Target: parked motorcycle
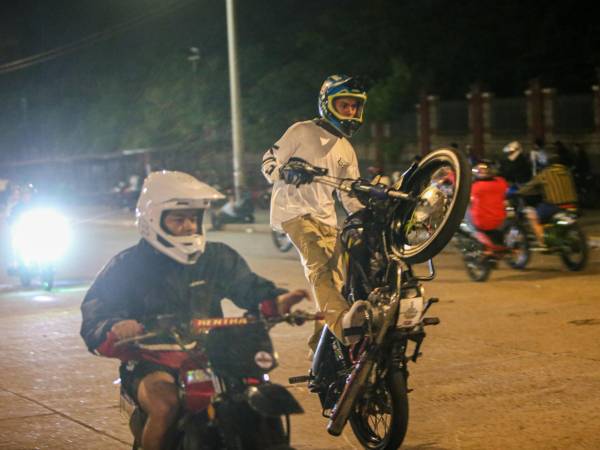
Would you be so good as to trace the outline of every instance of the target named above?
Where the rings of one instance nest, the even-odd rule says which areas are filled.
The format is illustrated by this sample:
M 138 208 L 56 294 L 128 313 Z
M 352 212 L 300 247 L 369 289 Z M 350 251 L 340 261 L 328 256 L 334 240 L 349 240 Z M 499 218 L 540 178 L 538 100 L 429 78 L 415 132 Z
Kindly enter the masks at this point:
M 254 206 L 250 197 L 246 195 L 237 202 L 232 194 L 229 194 L 227 200 L 224 204 L 216 203 L 211 208 L 210 212 L 212 228 L 214 230 L 222 230 L 225 224 L 234 223 L 241 223 L 250 224 L 255 222 L 254 211 Z
M 283 386 L 270 382 L 268 373 L 277 366 L 277 356 L 268 332 L 275 324 L 284 322 L 294 325 L 301 325 L 309 320 L 318 320 L 319 316 L 301 311 L 295 311 L 283 316 L 268 319 L 251 316 L 223 318 L 196 319 L 187 324 L 180 324 L 175 316 L 159 316 L 153 325 L 146 324 L 146 329 L 154 330 L 146 334 L 118 341 L 117 346 L 129 345 L 132 358 L 166 364 L 164 354 L 171 352 L 170 360 L 173 368 L 179 370 L 179 382 L 177 386 L 182 405 L 166 448 L 182 450 L 263 450 L 290 450 L 290 415 L 303 413 L 302 407 Z M 140 449 L 141 436 L 147 416 L 122 389 L 121 394 L 121 409 L 130 415 L 130 426 L 134 439 L 133 450 Z M 179 357 L 173 357 L 173 351 L 179 352 Z
M 70 239 L 70 226 L 68 220 L 58 212 L 50 208 L 36 208 L 22 212 L 16 217 L 12 223 L 10 231 L 13 256 L 14 261 L 9 265 L 8 274 L 19 278 L 22 287 L 29 287 L 35 278 L 39 278 L 45 290 L 51 290 L 54 284 L 55 270 L 56 264 L 69 247 Z
M 286 233 L 274 230 L 273 229 L 271 233 L 273 242 L 276 248 L 280 251 L 286 253 L 294 246 Z
M 474 281 L 482 282 L 488 279 L 492 270 L 497 267 L 499 261 L 504 260 L 511 268 L 522 269 L 526 267 L 530 257 L 529 245 L 526 232 L 520 224 L 511 221 L 503 229 L 488 231 L 477 230 L 466 222 L 462 222 L 456 235 L 458 248 L 462 255 L 468 275 Z
M 587 265 L 589 250 L 587 238 L 577 221 L 577 210 L 573 208 L 563 210 L 553 215 L 549 222 L 544 225 L 544 240 L 545 246 L 541 246 L 524 212 L 525 202 L 521 196 L 512 195 L 509 210 L 509 217 L 508 221 L 511 226 L 520 227 L 526 234 L 530 251 L 558 255 L 569 270 L 576 271 L 582 270 Z
M 471 179 L 471 169 L 465 156 L 453 148 L 441 148 L 412 163 L 393 187 L 372 184 L 366 180 L 341 179 L 328 176 L 326 169 L 317 168 L 305 163 L 288 163 L 314 177 L 314 181 L 332 186 L 356 197 L 366 207 L 350 215 L 344 222 L 341 238 L 346 277 L 343 294 L 350 304 L 365 299 L 367 303 L 365 326 L 346 330 L 346 335 L 361 339 L 357 344 L 346 348 L 325 326 L 314 355 L 309 375 L 291 378 L 289 383 L 308 382 L 309 390 L 319 396 L 325 417 L 329 419 L 327 431 L 334 436 L 340 436 L 348 420 L 358 441 L 367 449 L 396 449 L 402 444 L 408 427 L 408 362 L 417 360 L 421 355 L 421 346 L 426 335 L 424 327 L 440 323 L 438 318 L 424 316 L 437 299 L 426 299 L 422 282 L 434 279 L 435 273 L 432 258 L 442 250 L 452 237 L 465 213 L 469 198 Z M 429 274 L 424 276 L 415 274 L 411 265 L 428 262 Z

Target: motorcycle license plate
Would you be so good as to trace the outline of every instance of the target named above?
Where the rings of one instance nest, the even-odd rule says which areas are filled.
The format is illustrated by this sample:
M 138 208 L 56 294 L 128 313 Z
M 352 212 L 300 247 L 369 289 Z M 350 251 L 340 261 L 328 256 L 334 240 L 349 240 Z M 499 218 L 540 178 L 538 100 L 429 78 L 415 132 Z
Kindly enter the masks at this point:
M 411 328 L 417 325 L 421 320 L 424 308 L 424 299 L 421 295 L 417 297 L 407 298 L 400 299 L 400 309 L 396 326 L 398 328 Z

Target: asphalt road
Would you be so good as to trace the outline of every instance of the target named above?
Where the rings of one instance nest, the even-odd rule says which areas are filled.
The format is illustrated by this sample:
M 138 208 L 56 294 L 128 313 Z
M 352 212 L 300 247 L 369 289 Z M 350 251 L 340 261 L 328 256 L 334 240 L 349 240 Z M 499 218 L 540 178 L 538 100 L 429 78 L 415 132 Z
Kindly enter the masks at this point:
M 427 294 L 441 298 L 430 314 L 441 317 L 441 326 L 430 328 L 420 361 L 411 367 L 410 387 L 415 390 L 410 394 L 411 419 L 404 448 L 424 450 L 443 449 L 600 449 L 600 251 L 593 250 L 587 270 L 573 274 L 562 267 L 558 257 L 535 255 L 527 271 L 519 272 L 501 266 L 486 283 L 472 283 L 467 277 L 458 254 L 451 247 L 436 259 L 437 279 L 426 286 Z M 57 288 L 49 294 L 34 287 L 24 291 L 0 269 L 0 369 L 0 449 L 127 449 L 131 441 L 127 425 L 118 410 L 117 362 L 88 354 L 79 336 L 79 305 L 92 277 L 114 253 L 137 241 L 134 228 L 83 222 L 78 226 L 74 246 L 58 269 Z M 211 239 L 225 241 L 243 254 L 255 271 L 286 287 L 307 287 L 295 252 L 281 254 L 275 250 L 266 232 L 247 233 L 240 229 L 209 234 Z M 293 418 L 293 443 L 297 449 L 349 449 L 360 448 L 348 430 L 339 439 L 328 436 L 317 400 L 302 386 L 291 387 L 307 413 Z M 280 367 L 272 374 L 275 381 L 286 383 L 288 376 L 304 374 L 308 366 L 305 343 L 310 327 L 294 328 L 280 324 L 272 333 L 280 358 Z M 235 308 L 228 306 L 228 312 L 236 313 Z

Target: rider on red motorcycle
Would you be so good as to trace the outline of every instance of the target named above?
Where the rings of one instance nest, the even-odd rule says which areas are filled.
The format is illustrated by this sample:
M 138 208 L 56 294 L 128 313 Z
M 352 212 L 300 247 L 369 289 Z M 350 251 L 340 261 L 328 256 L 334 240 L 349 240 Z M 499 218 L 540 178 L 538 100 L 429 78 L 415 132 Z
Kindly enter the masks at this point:
M 502 177 L 497 175 L 492 161 L 484 160 L 475 165 L 472 170 L 474 178 L 471 189 L 470 205 L 468 214 L 470 223 L 478 230 L 486 232 L 491 238 L 495 237 L 493 231 L 498 230 L 502 225 L 506 217 L 505 198 L 508 187 L 506 180 Z
M 222 198 L 220 192 L 184 173 L 163 171 L 151 173 L 145 181 L 136 211 L 137 226 L 142 238 L 138 244 L 121 252 L 112 259 L 100 273 L 87 293 L 81 306 L 83 320 L 80 332 L 89 350 L 93 353 L 122 359 L 120 374 L 124 389 L 140 406 L 148 416 L 143 432 L 141 445 L 145 450 L 160 449 L 168 430 L 175 420 L 179 406 L 176 386 L 178 375 L 172 364 L 144 361 L 131 361 L 126 346 L 114 347 L 115 341 L 144 333 L 142 324 L 162 314 L 174 314 L 186 322 L 194 318 L 222 317 L 221 300 L 229 297 L 238 307 L 251 311 L 260 311 L 265 315 L 275 315 L 288 312 L 291 306 L 309 295 L 303 290 L 287 291 L 252 272 L 242 257 L 233 249 L 222 243 L 206 242 L 203 222 L 204 212 L 212 200 Z

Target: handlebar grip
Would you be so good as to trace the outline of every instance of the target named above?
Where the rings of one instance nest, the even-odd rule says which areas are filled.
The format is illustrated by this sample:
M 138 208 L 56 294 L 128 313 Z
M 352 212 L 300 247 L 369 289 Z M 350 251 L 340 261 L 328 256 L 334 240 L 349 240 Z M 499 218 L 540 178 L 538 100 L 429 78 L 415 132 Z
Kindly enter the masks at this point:
M 406 199 L 410 198 L 410 194 L 408 194 L 404 192 L 393 190 L 389 190 L 387 193 L 389 197 L 402 199 Z

